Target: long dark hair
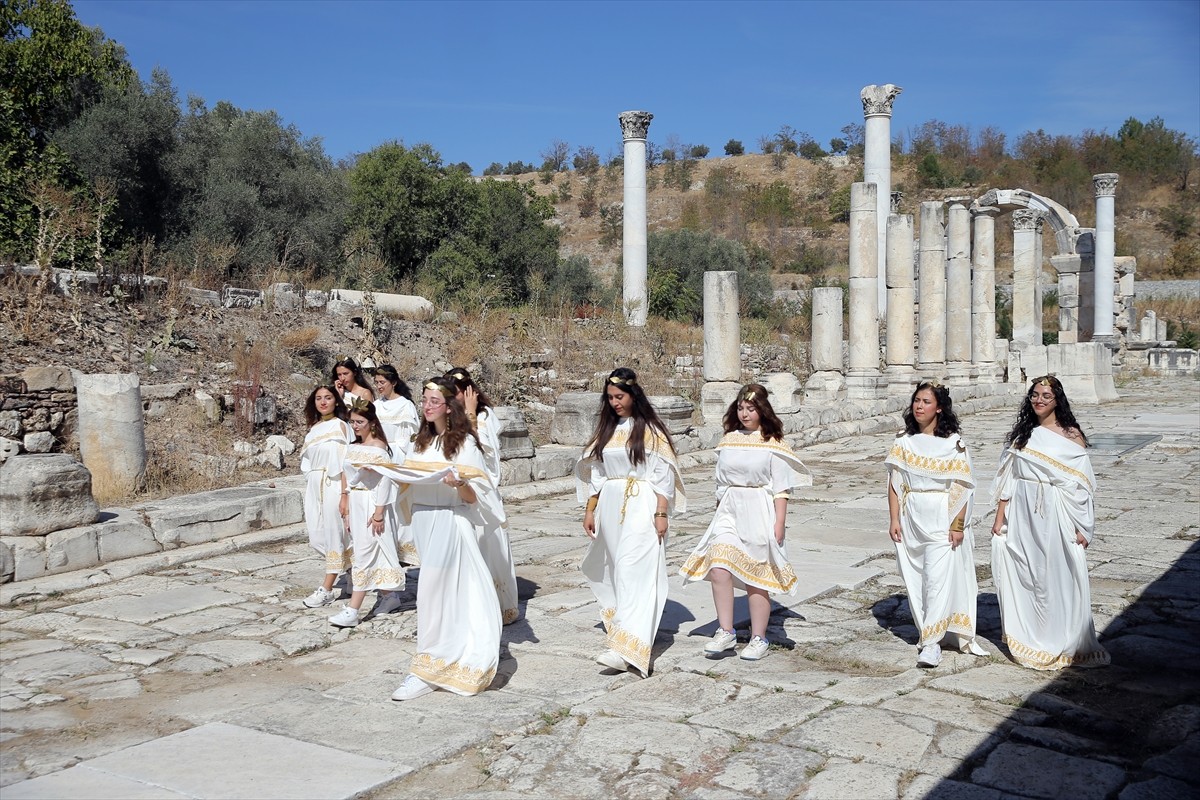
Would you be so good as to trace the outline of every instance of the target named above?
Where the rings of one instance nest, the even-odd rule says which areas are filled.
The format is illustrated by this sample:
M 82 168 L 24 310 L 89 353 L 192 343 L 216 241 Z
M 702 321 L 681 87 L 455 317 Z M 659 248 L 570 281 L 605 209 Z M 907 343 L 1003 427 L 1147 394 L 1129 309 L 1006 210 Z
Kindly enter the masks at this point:
M 604 384 L 596 429 L 584 448 L 584 452 L 593 454 L 598 460 L 603 461 L 603 451 L 621 420 L 608 401 L 607 389 L 611 384 L 633 398 L 632 414 L 633 426 L 626 448 L 631 463 L 635 466 L 645 463 L 645 433 L 648 426 L 660 436 L 674 454 L 675 450 L 668 430 L 655 411 L 637 381 L 637 374 L 629 368 L 617 368 L 610 373 Z
M 1051 374 L 1033 379 L 1030 387 L 1026 394 L 1018 414 L 1016 422 L 1006 438 L 1006 444 L 1016 449 L 1023 449 L 1028 442 L 1033 430 L 1040 425 L 1032 405 L 1031 396 L 1038 385 L 1048 386 L 1054 395 L 1055 405 L 1053 412 L 1057 423 L 1065 432 L 1076 431 L 1086 447 L 1090 446 L 1086 436 L 1075 418 L 1061 382 Z
M 381 377 L 389 383 L 393 385 L 395 394 L 412 402 L 413 400 L 412 393 L 407 383 L 400 378 L 397 371 L 393 365 L 385 364 L 374 368 L 370 371 L 373 375 Z
M 452 460 L 458 453 L 468 436 L 475 441 L 476 445 L 482 450 L 480 441 L 468 419 L 461 403 L 456 397 L 457 388 L 450 378 L 441 376 L 429 379 L 423 386 L 423 390 L 433 389 L 439 392 L 446 401 L 448 415 L 446 432 L 442 437 L 442 452 L 447 460 Z M 416 449 L 423 452 L 428 449 L 437 437 L 437 430 L 433 423 L 426 419 L 422 409 L 418 431 L 413 440 Z
M 478 385 L 473 380 L 468 370 L 459 367 L 455 367 L 445 373 L 445 377 L 449 378 L 453 383 L 459 393 L 469 387 L 474 389 L 477 393 L 478 397 L 477 411 L 481 412 L 493 407 L 493 405 L 488 397 Z
M 752 383 L 744 386 L 739 390 L 738 395 L 730 404 L 723 418 L 724 431 L 728 433 L 742 428 L 738 413 L 738 405 L 743 402 L 751 404 L 759 413 L 760 432 L 764 440 L 772 440 L 783 441 L 783 427 L 768 398 L 769 392 L 763 385 Z
M 350 413 L 359 415 L 366 419 L 372 436 L 384 442 L 385 448 L 389 455 L 392 455 L 392 450 L 379 420 L 373 403 L 356 397 L 352 402 L 349 408 Z M 355 443 L 363 442 L 363 437 L 356 435 Z
M 373 397 L 374 393 L 367 384 L 365 376 L 362 369 L 351 356 L 339 356 L 335 361 L 331 369 L 330 383 L 336 386 L 338 379 L 337 371 L 339 367 L 347 368 L 353 374 L 356 385 L 370 393 Z
M 927 389 L 932 392 L 939 409 L 935 424 L 934 436 L 941 438 L 947 438 L 952 434 L 960 433 L 960 426 L 959 421 L 952 407 L 952 401 L 948 387 L 934 381 L 925 381 L 918 384 L 911 396 L 909 403 L 903 414 L 906 435 L 915 435 L 922 432 L 912 412 L 912 405 L 916 398 L 918 393 Z
M 348 411 L 340 395 L 334 385 L 322 384 L 315 387 L 306 400 L 304 410 L 306 422 L 310 428 L 320 422 L 322 415 L 317 411 L 315 399 L 317 392 L 323 389 L 328 391 L 333 395 L 334 401 L 333 416 L 344 421 L 348 421 Z

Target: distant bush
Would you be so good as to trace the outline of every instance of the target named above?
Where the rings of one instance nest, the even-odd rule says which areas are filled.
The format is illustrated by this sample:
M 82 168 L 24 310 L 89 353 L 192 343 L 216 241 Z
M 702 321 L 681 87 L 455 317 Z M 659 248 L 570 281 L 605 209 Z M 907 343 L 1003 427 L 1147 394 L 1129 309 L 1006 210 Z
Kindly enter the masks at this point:
M 699 159 L 706 158 L 709 153 L 709 148 L 705 145 L 693 145 L 689 151 L 689 157 Z
M 745 151 L 743 143 L 741 141 L 734 139 L 729 139 L 724 147 L 724 153 L 728 156 L 738 156 L 743 155 Z
M 658 316 L 679 320 L 701 321 L 703 310 L 703 286 L 704 272 L 712 270 L 728 270 L 738 272 L 741 311 L 751 316 L 762 317 L 769 311 L 772 293 L 767 264 L 761 261 L 753 261 L 742 243 L 712 235 L 688 230 L 657 232 L 648 237 L 647 252 L 649 312 Z

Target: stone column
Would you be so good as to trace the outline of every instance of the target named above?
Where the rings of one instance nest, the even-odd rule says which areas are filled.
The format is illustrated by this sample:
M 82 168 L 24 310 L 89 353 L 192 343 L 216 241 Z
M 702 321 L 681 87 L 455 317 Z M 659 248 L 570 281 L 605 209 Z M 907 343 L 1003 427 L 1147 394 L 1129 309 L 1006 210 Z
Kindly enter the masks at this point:
M 810 358 L 811 364 L 811 373 L 805 387 L 805 402 L 834 401 L 844 386 L 842 347 L 843 335 L 843 291 L 841 287 L 819 287 L 811 290 L 812 317 Z
M 647 278 L 646 170 L 646 143 L 648 128 L 654 115 L 644 111 L 626 111 L 619 115 L 624 144 L 623 173 L 624 177 L 623 236 L 623 298 L 624 312 L 628 325 L 640 327 L 646 324 L 648 309 Z
M 940 201 L 926 201 L 921 203 L 919 239 L 919 271 L 918 275 L 920 299 L 919 306 L 918 371 L 923 378 L 944 378 L 946 353 L 945 334 L 946 316 L 945 239 L 943 220 L 943 207 Z
M 1039 211 L 1028 209 L 1020 209 L 1012 211 L 1013 238 L 1013 279 L 1011 301 L 1013 325 L 1013 349 L 1019 349 L 1023 346 L 1042 346 L 1041 309 L 1038 297 L 1038 276 L 1041 266 L 1038 262 L 1038 251 L 1037 240 L 1040 236 L 1042 215 Z
M 849 297 L 850 301 L 849 366 L 847 378 L 847 393 L 850 398 L 875 398 L 879 381 L 879 340 L 878 271 L 877 207 L 878 188 L 872 183 L 858 182 L 851 185 L 849 233 Z
M 913 252 L 913 215 L 891 214 L 888 219 L 887 232 L 886 277 L 888 289 L 886 355 L 886 390 L 889 395 L 907 395 L 912 389 L 915 377 L 914 314 L 916 301 L 915 292 Z
M 947 384 L 967 385 L 974 376 L 971 369 L 972 349 L 971 324 L 971 245 L 970 212 L 966 204 L 971 198 L 950 198 L 947 219 L 946 339 Z
M 706 381 L 701 392 L 701 411 L 706 424 L 719 424 L 730 402 L 741 386 L 739 295 L 737 271 L 708 271 L 703 276 L 703 315 L 704 349 L 703 374 Z
M 139 380 L 137 374 L 85 374 L 72 369 L 78 405 L 78 432 L 81 460 L 92 475 L 93 492 L 103 500 L 130 493 L 139 487 L 146 467 L 143 411 Z
M 1114 320 L 1115 270 L 1115 189 L 1120 177 L 1115 173 L 1101 173 L 1093 176 L 1096 203 L 1094 313 L 1093 341 L 1115 341 Z
M 877 185 L 876 196 L 877 307 L 881 315 L 886 311 L 887 297 L 885 256 L 886 250 L 886 229 L 891 200 L 891 145 L 890 122 L 894 100 L 904 90 L 892 84 L 864 86 L 860 92 L 864 115 L 864 183 Z
M 995 311 L 995 219 L 1000 209 L 988 206 L 975 209 L 973 213 L 972 300 L 972 361 L 978 372 L 978 380 L 983 383 L 991 383 L 997 380 L 995 342 L 996 334 Z

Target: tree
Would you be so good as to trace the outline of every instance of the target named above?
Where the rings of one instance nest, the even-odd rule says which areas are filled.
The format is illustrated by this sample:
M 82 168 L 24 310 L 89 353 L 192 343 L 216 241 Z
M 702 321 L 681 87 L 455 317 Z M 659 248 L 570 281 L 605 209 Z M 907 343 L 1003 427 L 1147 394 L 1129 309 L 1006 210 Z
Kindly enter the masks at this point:
M 784 124 L 775 135 L 774 139 L 776 143 L 778 152 L 790 155 L 794 155 L 798 154 L 800 145 L 799 137 L 803 135 L 791 126 Z
M 827 154 L 816 141 L 804 134 L 806 138 L 800 145 L 798 151 L 798 155 L 808 160 L 814 160 L 825 157 Z
M 727 156 L 739 156 L 744 154 L 745 150 L 742 142 L 735 139 L 729 139 L 724 147 L 724 151 Z
M 738 272 L 743 312 L 755 316 L 763 315 L 770 304 L 772 293 L 767 265 L 759 261 L 752 261 L 745 247 L 738 242 L 722 238 L 707 232 L 701 233 L 689 230 L 651 233 L 647 241 L 647 285 L 650 312 L 667 318 L 699 321 L 702 313 L 703 277 L 707 270 L 733 270 Z
M 543 168 L 555 172 L 565 171 L 568 167 L 568 160 L 570 153 L 570 147 L 568 143 L 560 140 L 554 140 L 547 149 L 540 152 L 539 154 L 543 159 Z
M 846 153 L 852 157 L 862 158 L 865 150 L 864 127 L 861 123 L 852 123 L 843 127 L 840 132 L 847 145 Z
M 689 157 L 695 159 L 702 159 L 706 158 L 710 151 L 707 145 L 695 145 L 691 146 L 688 152 Z
M 592 175 L 600 168 L 600 159 L 593 147 L 587 146 L 579 148 L 576 155 L 573 160 L 573 166 L 576 171 L 586 176 Z
M 845 154 L 848 147 L 847 142 L 843 139 L 835 137 L 830 140 L 830 152 L 836 155 Z
M 502 174 L 504 169 L 503 165 L 498 162 L 492 162 L 488 167 L 484 169 L 483 174 L 485 176 L 496 176 Z

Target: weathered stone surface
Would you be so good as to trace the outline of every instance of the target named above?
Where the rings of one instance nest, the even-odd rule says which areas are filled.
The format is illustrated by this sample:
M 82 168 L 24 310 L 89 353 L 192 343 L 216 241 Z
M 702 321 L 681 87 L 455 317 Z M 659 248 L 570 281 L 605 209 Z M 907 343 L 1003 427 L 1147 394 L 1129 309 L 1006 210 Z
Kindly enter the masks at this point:
M 931 775 L 922 774 L 915 777 L 905 790 L 902 800 L 1004 800 L 1005 796 L 997 790 Z
M 34 366 L 26 368 L 20 375 L 28 392 L 51 391 L 69 392 L 74 390 L 74 386 L 69 368 L 62 366 Z
M 712 726 L 741 735 L 762 739 L 795 727 L 806 719 L 831 705 L 831 701 L 785 692 L 771 692 L 748 698 L 739 697 L 737 701 L 689 717 L 689 724 Z
M 272 638 L 270 642 L 281 650 L 285 656 L 291 656 L 317 649 L 327 644 L 328 636 L 310 629 L 305 631 L 287 631 Z
M 551 441 L 557 444 L 581 447 L 586 443 L 594 431 L 601 400 L 601 395 L 597 391 L 583 393 L 565 393 L 560 395 L 555 406 L 555 411 L 550 431 Z
M 99 509 L 91 493 L 91 473 L 81 464 L 67 454 L 28 454 L 9 458 L 0 469 L 0 536 L 33 536 L 92 523 L 97 519 Z
M 37 653 L 13 660 L 5 664 L 4 673 L 6 680 L 16 681 L 31 686 L 43 686 L 79 676 L 107 672 L 112 668 L 108 661 L 98 656 L 70 649 Z
M 1159 776 L 1151 779 L 1129 784 L 1118 794 L 1118 800 L 1193 800 L 1200 795 L 1200 789 L 1195 785 L 1165 777 Z
M 266 661 L 279 656 L 279 651 L 271 646 L 252 641 L 234 640 L 219 640 L 197 644 L 188 649 L 188 654 L 206 656 L 230 666 L 241 666 Z
M 862 759 L 876 763 L 910 770 L 918 764 L 933 740 L 934 722 L 917 718 L 898 719 L 895 715 L 876 709 L 840 707 L 825 712 L 803 724 L 781 739 L 781 743 L 799 747 L 813 746 L 837 756 L 852 759 Z
M 52 532 L 46 536 L 45 545 L 47 572 L 53 573 L 92 567 L 99 563 L 97 536 L 91 525 Z
M 24 450 L 29 453 L 50 453 L 53 449 L 55 442 L 55 437 L 50 431 L 41 431 L 40 432 L 28 433 L 24 436 L 23 443 Z
M 895 798 L 902 772 L 898 768 L 884 766 L 866 761 L 859 763 L 850 763 L 840 761 L 830 763 L 810 780 L 807 787 L 798 797 L 804 800 L 861 800 Z
M 133 492 L 141 483 L 146 467 L 146 456 L 143 411 L 138 374 L 88 374 L 72 369 L 77 398 L 79 448 L 82 462 L 91 471 L 98 493 L 106 496 Z
M 1145 768 L 1163 775 L 1191 783 L 1196 789 L 1200 789 L 1200 776 L 1197 772 L 1196 765 L 1200 763 L 1200 734 L 1194 733 L 1185 741 L 1168 752 L 1150 759 L 1145 764 Z
M 988 757 L 985 763 L 971 774 L 973 782 L 1018 795 L 1053 800 L 1067 796 L 1084 800 L 1102 800 L 1118 789 L 1125 781 L 1125 771 L 1120 767 L 1100 761 L 1078 758 L 1030 746 L 1006 743 L 999 746 Z
M 499 425 L 500 455 L 502 460 L 517 458 L 530 458 L 534 456 L 534 445 L 530 437 L 528 428 L 523 414 L 519 408 L 512 406 L 499 406 L 491 409 L 489 413 L 493 413 Z
M 4 464 L 7 460 L 20 454 L 22 449 L 22 445 L 20 441 L 5 437 L 0 437 L 0 465 Z
M 267 436 L 266 443 L 266 447 L 276 449 L 283 455 L 290 455 L 295 452 L 296 446 L 291 440 L 284 436 L 278 435 Z
M 761 690 L 749 688 L 740 693 L 738 686 L 730 682 L 708 679 L 698 682 L 692 674 L 670 673 L 651 680 L 631 684 L 596 700 L 580 704 L 572 710 L 587 714 L 601 713 L 616 716 L 659 717 L 667 719 L 677 719 L 680 707 L 697 709 L 713 707 L 728 702 L 737 697 L 753 697 L 761 694 Z
M 1042 690 L 1055 679 L 1054 673 L 1045 673 L 1030 670 L 1015 672 L 1002 664 L 991 664 L 962 674 L 949 676 L 936 679 L 930 682 L 929 687 L 960 694 L 969 694 L 995 701 L 1024 700 L 1031 694 Z
M 191 388 L 189 384 L 183 383 L 170 383 L 168 384 L 145 384 L 141 386 L 141 396 L 143 401 L 168 400 L 176 400 L 180 398 Z
M 537 448 L 534 458 L 533 469 L 533 480 L 545 480 L 567 476 L 572 474 L 576 463 L 581 455 L 581 451 L 578 447 L 559 445 L 544 445 Z
M 515 458 L 501 462 L 501 485 L 506 486 L 524 484 L 532 481 L 534 458 Z
M 138 596 L 115 596 L 66 607 L 63 611 L 72 614 L 146 624 L 217 606 L 231 605 L 242 600 L 238 596 L 205 586 L 186 586 L 175 589 Z
M 256 615 L 243 609 L 219 606 L 205 609 L 159 621 L 155 626 L 180 636 L 189 636 L 223 629 L 231 626 L 247 624 L 256 619 Z
M 924 677 L 918 669 L 912 669 L 899 675 L 880 678 L 864 677 L 846 679 L 833 686 L 818 692 L 820 697 L 856 705 L 874 705 L 902 693 L 910 692 L 922 683 Z
M 712 782 L 744 794 L 767 797 L 789 797 L 808 780 L 809 774 L 816 772 L 825 761 L 824 757 L 808 751 L 762 742 L 753 742 L 743 751 L 730 755 L 721 771 L 713 776 Z M 729 796 L 717 794 L 713 797 Z
M 800 411 L 804 398 L 804 386 L 796 376 L 791 373 L 780 372 L 763 375 L 758 382 L 767 388 L 770 393 L 768 399 L 777 414 L 792 414 Z
M 24 429 L 20 412 L 16 410 L 8 410 L 6 411 L 0 411 L 0 436 L 16 439 L 23 437 L 24 433 Z
M 205 542 L 251 531 L 299 522 L 303 519 L 303 499 L 298 491 L 257 486 L 243 486 L 191 495 L 177 500 L 168 499 L 147 504 L 139 508 L 148 520 L 157 540 L 165 546 L 175 546 Z
M 680 436 L 687 433 L 693 426 L 693 415 L 695 408 L 691 401 L 676 395 L 652 396 L 647 398 L 672 436 Z

